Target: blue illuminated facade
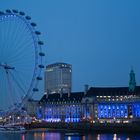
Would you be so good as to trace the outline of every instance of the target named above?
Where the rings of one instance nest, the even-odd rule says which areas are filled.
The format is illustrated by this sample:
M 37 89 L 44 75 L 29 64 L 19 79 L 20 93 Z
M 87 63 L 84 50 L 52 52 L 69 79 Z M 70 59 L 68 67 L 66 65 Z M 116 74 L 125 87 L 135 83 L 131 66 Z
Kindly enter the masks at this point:
M 66 93 L 65 94 L 59 93 L 44 95 L 40 101 L 39 103 L 37 117 L 47 122 L 64 122 L 68 123 L 73 122 L 80 122 L 87 121 L 96 123 L 129 123 L 135 121 L 140 121 L 140 86 L 136 86 L 135 75 L 134 71 L 132 69 L 130 73 L 130 77 L 129 86 L 127 87 L 92 87 L 84 92 Z
M 43 95 L 45 96 L 41 99 L 38 109 L 37 114 L 38 119 L 41 119 L 47 122 L 64 122 L 68 123 L 73 122 L 80 122 L 84 121 L 97 122 L 123 122 L 121 121 L 128 122 L 138 120 L 140 119 L 140 99 L 139 95 L 140 87 L 136 87 L 136 91 L 135 94 L 129 93 L 128 95 L 128 88 L 120 87 L 122 88 L 90 88 L 88 92 L 85 94 L 84 92 L 78 93 L 71 93 L 70 95 L 66 94 L 62 95 L 58 94 Z M 119 94 L 114 94 L 114 93 L 118 93 L 119 91 Z
M 118 102 L 114 103 L 99 103 L 98 106 L 98 111 L 97 115 L 98 119 L 119 119 L 121 120 L 130 119 L 128 120 L 132 119 L 130 120 L 140 119 L 140 100 L 139 102 L 135 101 L 131 102 L 125 101 L 127 102 L 117 103 Z
M 97 122 L 120 122 L 124 121 L 129 122 L 135 121 L 135 119 L 139 120 L 140 118 L 140 98 L 139 94 L 140 90 L 140 87 L 136 87 L 136 89 L 135 94 L 133 91 L 133 94 L 128 92 L 129 91 L 128 87 L 123 87 L 119 88 L 90 88 L 86 94 L 84 92 L 78 93 L 62 94 L 64 95 L 58 94 L 56 94 L 44 95 L 39 104 L 37 114 L 37 118 L 43 120 L 47 122 L 64 122 L 68 123 L 73 122 L 80 122 L 84 121 Z
M 119 103 L 121 104 L 117 103 L 119 104 L 113 103 L 110 104 L 108 103 L 109 104 L 105 103 L 103 104 L 99 104 L 98 107 L 98 118 L 128 118 L 128 105 L 126 104 Z
M 136 118 L 140 118 L 140 102 L 135 102 L 137 103 L 133 103 L 132 108 L 132 113 L 135 119 Z
M 58 104 L 60 105 L 48 105 L 48 106 L 44 108 L 44 117 L 43 119 L 47 122 L 79 122 L 80 120 L 80 114 L 81 106 L 77 105 L 62 105 Z
M 40 107 L 38 107 L 38 112 L 40 112 L 37 117 L 40 119 L 42 119 L 47 122 L 80 122 L 83 110 L 83 106 L 81 105 L 81 101 L 84 93 L 81 92 L 81 93 L 66 94 L 60 95 L 62 94 L 51 94 L 47 96 L 48 95 L 44 95 L 44 96 L 40 102 Z M 39 109 L 43 110 L 44 111 L 39 111 Z M 76 95 L 78 94 L 79 96 Z M 39 117 L 40 116 L 42 117 Z

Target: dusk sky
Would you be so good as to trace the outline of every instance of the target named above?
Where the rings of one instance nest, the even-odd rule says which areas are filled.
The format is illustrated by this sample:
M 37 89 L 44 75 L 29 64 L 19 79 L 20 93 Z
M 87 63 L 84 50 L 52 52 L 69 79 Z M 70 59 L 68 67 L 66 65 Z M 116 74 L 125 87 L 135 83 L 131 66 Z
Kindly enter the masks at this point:
M 23 11 L 28 15 L 32 16 L 32 20 L 36 22 L 38 26 L 37 28 L 42 32 L 42 40 L 44 40 L 45 46 L 45 50 L 46 56 L 45 65 L 57 62 L 63 62 L 72 64 L 73 70 L 73 91 L 80 91 L 84 90 L 84 85 L 89 83 L 89 86 L 99 86 L 97 87 L 106 86 L 128 86 L 129 80 L 129 73 L 132 66 L 136 74 L 136 79 L 137 85 L 140 85 L 140 0 L 21 0 L 0 0 L 0 8 L 2 11 L 6 9 L 17 9 Z

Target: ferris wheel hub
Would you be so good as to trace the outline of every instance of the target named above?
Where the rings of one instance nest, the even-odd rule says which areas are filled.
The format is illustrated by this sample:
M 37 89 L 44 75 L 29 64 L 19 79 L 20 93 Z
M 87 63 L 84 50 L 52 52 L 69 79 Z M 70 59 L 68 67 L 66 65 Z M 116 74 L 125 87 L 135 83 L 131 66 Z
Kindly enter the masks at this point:
M 0 63 L 0 67 L 2 67 L 6 70 L 10 69 L 13 70 L 16 68 L 5 63 Z

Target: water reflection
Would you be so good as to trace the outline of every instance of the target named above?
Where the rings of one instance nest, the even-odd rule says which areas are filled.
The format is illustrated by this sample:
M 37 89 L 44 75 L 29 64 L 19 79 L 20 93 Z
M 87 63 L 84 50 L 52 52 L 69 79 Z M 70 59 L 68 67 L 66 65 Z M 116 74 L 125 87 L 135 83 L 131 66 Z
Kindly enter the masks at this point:
M 100 134 L 97 135 L 97 140 L 100 140 Z
M 48 131 L 41 132 L 35 131 L 37 132 L 27 132 L 26 134 L 12 133 L 0 133 L 0 140 L 140 140 L 140 134 L 103 134 L 87 133 L 73 133 L 57 132 L 46 132 Z
M 65 135 L 65 140 L 138 140 L 138 139 L 134 139 L 132 138 L 130 139 L 127 135 L 123 135 L 122 133 L 122 135 L 112 134 L 86 134 L 80 135 L 82 134 L 77 135 L 74 134 L 69 136 Z M 139 140 L 140 138 L 140 137 L 139 135 Z
M 50 133 L 44 132 L 40 133 L 36 132 L 34 134 L 34 140 L 62 140 L 62 139 L 61 135 L 62 137 L 61 133 L 57 133 L 49 132 Z
M 117 134 L 114 134 L 113 139 L 113 140 L 117 140 Z
M 25 140 L 25 134 L 22 134 L 22 140 Z

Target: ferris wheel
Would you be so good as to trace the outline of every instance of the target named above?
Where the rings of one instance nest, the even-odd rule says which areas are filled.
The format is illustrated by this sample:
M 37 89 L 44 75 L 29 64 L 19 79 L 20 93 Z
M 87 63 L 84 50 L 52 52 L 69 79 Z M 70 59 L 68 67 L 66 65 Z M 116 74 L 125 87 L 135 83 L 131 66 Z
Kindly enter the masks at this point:
M 31 97 L 34 93 L 39 91 L 38 84 L 40 80 L 42 80 L 41 74 L 44 67 L 43 62 L 43 60 L 45 55 L 42 48 L 43 44 L 44 44 L 39 38 L 41 34 L 36 28 L 36 23 L 32 22 L 30 16 L 25 15 L 25 13 L 17 10 L 7 10 L 4 12 L 0 12 L 0 110 L 9 110 L 15 107 L 18 107 L 23 105 L 27 99 Z

